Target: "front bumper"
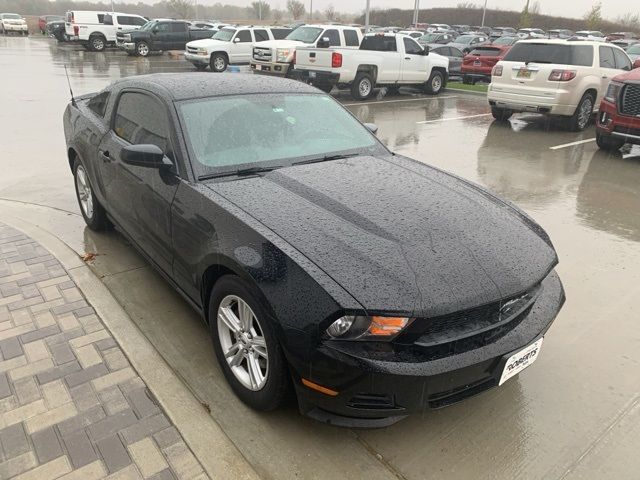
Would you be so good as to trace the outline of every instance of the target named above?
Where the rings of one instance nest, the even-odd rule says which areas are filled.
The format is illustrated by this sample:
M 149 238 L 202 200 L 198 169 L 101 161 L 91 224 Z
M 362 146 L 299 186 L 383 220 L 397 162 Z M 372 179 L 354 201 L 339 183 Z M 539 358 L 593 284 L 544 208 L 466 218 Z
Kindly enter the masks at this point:
M 483 346 L 433 360 L 422 361 L 419 353 L 410 347 L 398 350 L 390 344 L 378 345 L 368 343 L 329 341 L 323 343 L 305 363 L 289 359 L 294 371 L 295 384 L 301 412 L 324 422 L 340 426 L 374 427 L 385 426 L 401 419 L 411 413 L 448 406 L 497 386 L 508 357 L 545 335 L 565 300 L 563 287 L 556 273 L 552 271 L 542 284 L 543 289 L 532 308 L 516 326 L 505 334 Z M 301 382 L 301 377 L 338 392 L 335 396 L 330 396 L 304 386 Z
M 608 135 L 619 138 L 624 139 L 627 143 L 640 144 L 640 118 L 623 115 L 619 115 L 616 105 L 604 100 L 601 103 L 599 112 L 596 123 L 596 127 L 600 134 L 604 135 Z
M 124 50 L 128 52 L 132 52 L 135 51 L 135 44 L 134 42 L 130 42 L 116 41 L 116 47 L 120 49 Z
M 257 62 L 253 60 L 250 63 L 250 67 L 253 72 L 270 75 L 285 76 L 288 74 L 291 67 L 290 63 L 268 62 Z
M 26 25 L 3 24 L 3 27 L 6 32 L 28 32 L 28 26 Z
M 523 89 L 516 92 L 491 83 L 489 86 L 487 97 L 490 105 L 510 110 L 516 112 L 533 112 L 553 115 L 566 116 L 571 116 L 575 113 L 579 99 L 576 100 L 574 91 L 570 89 L 566 90 L 527 90 Z
M 196 54 L 185 51 L 185 60 L 186 60 L 192 63 L 203 64 L 209 64 L 209 56 L 205 55 Z

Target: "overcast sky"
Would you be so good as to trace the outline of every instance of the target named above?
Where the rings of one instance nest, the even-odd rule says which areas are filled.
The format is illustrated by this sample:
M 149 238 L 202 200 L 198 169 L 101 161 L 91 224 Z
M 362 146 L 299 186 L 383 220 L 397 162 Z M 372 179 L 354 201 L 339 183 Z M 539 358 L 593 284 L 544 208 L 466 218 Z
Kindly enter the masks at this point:
M 584 14 L 597 0 L 538 0 L 541 13 L 545 14 L 569 17 L 581 18 Z M 602 0 L 603 16 L 608 19 L 614 19 L 620 15 L 630 13 L 640 13 L 640 6 L 638 0 Z M 331 3 L 338 11 L 349 12 L 358 12 L 364 9 L 366 0 L 313 0 L 314 10 L 322 10 Z M 415 0 L 371 0 L 371 8 L 413 8 Z M 521 10 L 527 0 L 487 0 L 487 8 L 497 8 L 509 10 Z M 449 7 L 454 7 L 462 0 L 420 0 L 420 8 Z M 197 0 L 200 5 L 213 4 L 219 2 L 242 6 L 248 6 L 252 0 Z M 274 7 L 285 9 L 286 0 L 267 0 Z M 141 0 L 147 3 L 154 3 L 158 0 Z M 470 0 L 475 3 L 482 4 L 484 0 Z M 308 10 L 309 0 L 303 0 L 307 5 Z M 430 19 L 420 19 L 428 22 Z M 532 4 L 537 0 L 531 0 Z

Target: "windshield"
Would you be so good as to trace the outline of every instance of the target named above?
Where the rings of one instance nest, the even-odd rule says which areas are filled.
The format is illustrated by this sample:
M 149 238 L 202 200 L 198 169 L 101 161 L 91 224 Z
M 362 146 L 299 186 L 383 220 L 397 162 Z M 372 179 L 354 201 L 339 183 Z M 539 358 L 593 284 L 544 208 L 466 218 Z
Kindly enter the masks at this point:
M 155 21 L 149 21 L 142 26 L 140 30 L 146 30 L 144 31 L 150 30 L 159 22 Z
M 468 44 L 476 37 L 472 35 L 462 35 L 456 39 L 454 43 L 467 44 Z
M 4 14 L 3 13 L 2 18 L 7 19 L 19 19 L 23 18 L 19 15 L 17 14 Z
M 640 44 L 634 44 L 627 49 L 627 53 L 636 55 L 640 55 Z
M 432 43 L 438 40 L 440 36 L 440 34 L 436 34 L 430 33 L 432 34 L 427 34 L 423 35 L 417 40 L 421 41 L 419 42 Z
M 236 30 L 235 29 L 223 28 L 213 35 L 212 39 L 223 41 L 231 41 L 231 40 L 236 32 Z
M 320 34 L 323 30 L 322 28 L 314 27 L 308 27 L 302 26 L 291 32 L 285 39 L 290 40 L 298 41 L 309 44 L 314 43 Z
M 511 45 L 516 42 L 516 38 L 514 37 L 500 37 L 494 41 L 493 44 L 498 45 Z
M 505 61 L 541 63 L 578 66 L 592 66 L 593 62 L 593 47 L 586 45 L 568 45 L 533 43 L 526 43 L 518 42 L 509 51 L 504 58 Z
M 190 144 L 194 167 L 199 175 L 234 171 L 238 168 L 288 166 L 297 161 L 331 155 L 352 153 L 373 154 L 382 154 L 387 152 L 369 131 L 331 97 L 314 94 L 254 94 L 193 100 L 179 105 L 183 127 Z

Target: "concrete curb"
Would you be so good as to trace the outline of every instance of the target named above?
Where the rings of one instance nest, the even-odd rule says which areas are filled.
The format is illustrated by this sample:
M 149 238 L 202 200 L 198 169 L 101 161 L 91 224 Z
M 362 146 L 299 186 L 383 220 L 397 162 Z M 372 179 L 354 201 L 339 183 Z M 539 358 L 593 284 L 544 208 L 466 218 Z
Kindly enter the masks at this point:
M 260 477 L 218 424 L 206 411 L 199 401 L 165 361 L 138 328 L 107 288 L 73 250 L 57 237 L 40 227 L 19 218 L 5 208 L 6 202 L 1 202 L 5 204 L 1 208 L 3 222 L 33 238 L 56 257 L 67 271 L 128 357 L 130 362 L 158 400 L 168 416 L 182 435 L 185 441 L 211 478 L 257 479 Z

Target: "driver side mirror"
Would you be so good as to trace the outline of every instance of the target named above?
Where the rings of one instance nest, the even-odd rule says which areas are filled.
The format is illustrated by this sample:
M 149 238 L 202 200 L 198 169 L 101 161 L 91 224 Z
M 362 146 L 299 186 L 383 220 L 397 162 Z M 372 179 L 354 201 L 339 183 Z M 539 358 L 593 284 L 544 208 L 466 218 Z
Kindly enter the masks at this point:
M 125 163 L 131 165 L 150 168 L 158 168 L 169 167 L 172 165 L 171 161 L 166 158 L 163 152 L 158 146 L 151 144 L 140 144 L 136 145 L 130 145 L 123 148 L 121 154 L 121 160 Z
M 430 47 L 427 45 L 425 45 L 422 53 L 424 56 L 428 56 L 430 52 Z
M 376 124 L 372 123 L 364 123 L 364 125 L 369 131 L 375 135 L 376 134 L 378 130 L 378 126 Z
M 240 42 L 240 38 L 236 36 L 233 41 L 234 43 L 238 43 Z
M 156 26 L 152 29 L 152 33 L 157 33 L 159 31 L 159 27 L 157 26 Z

